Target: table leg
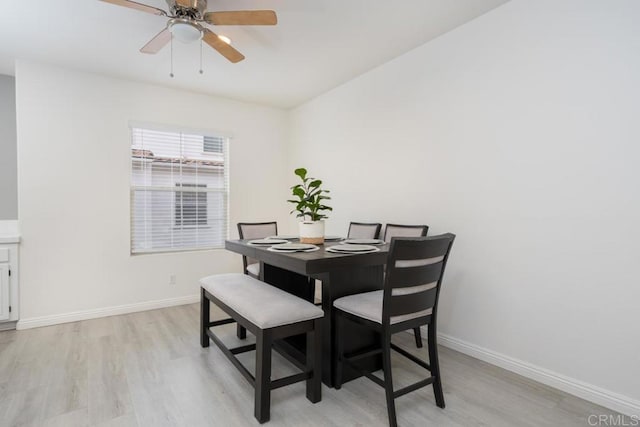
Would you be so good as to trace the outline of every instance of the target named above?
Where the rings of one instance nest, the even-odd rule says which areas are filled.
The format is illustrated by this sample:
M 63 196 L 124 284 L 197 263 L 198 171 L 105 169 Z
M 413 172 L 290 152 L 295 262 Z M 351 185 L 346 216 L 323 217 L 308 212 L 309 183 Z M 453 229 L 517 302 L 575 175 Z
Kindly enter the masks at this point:
M 336 353 L 333 347 L 336 330 L 332 321 L 333 301 L 341 297 L 359 293 L 383 289 L 383 266 L 370 266 L 340 271 L 332 272 L 321 275 L 322 285 L 322 306 L 325 313 L 325 326 L 323 332 L 323 382 L 329 386 L 333 386 L 336 366 Z M 345 321 L 341 323 L 345 354 L 362 349 L 374 346 L 380 346 L 380 336 L 375 332 L 351 322 Z M 377 356 L 360 361 L 361 365 L 368 370 L 374 371 L 382 367 L 382 358 Z M 348 366 L 343 366 L 343 384 L 362 375 Z
M 283 290 L 299 297 L 312 303 L 314 299 L 314 289 L 307 276 L 301 275 L 294 272 L 270 265 L 262 263 L 261 268 L 261 280 Z
M 332 322 L 333 301 L 341 297 L 359 293 L 382 289 L 383 283 L 383 268 L 381 265 L 355 268 L 321 274 L 314 278 L 322 280 L 322 307 L 325 313 L 322 331 L 322 380 L 325 385 L 333 387 L 336 362 L 336 355 L 333 347 L 335 332 L 335 326 Z M 262 280 L 308 301 L 314 302 L 314 286 L 309 281 L 307 276 L 302 275 L 264 263 L 261 269 Z M 347 354 L 357 350 L 380 345 L 380 339 L 379 334 L 351 322 L 343 322 L 344 349 Z M 301 362 L 305 360 L 301 357 L 306 353 L 304 336 L 286 338 L 286 345 L 274 346 L 280 351 L 284 350 Z M 373 371 L 382 368 L 382 358 L 377 356 L 361 362 L 362 366 L 367 369 Z M 346 365 L 343 369 L 343 384 L 362 375 Z

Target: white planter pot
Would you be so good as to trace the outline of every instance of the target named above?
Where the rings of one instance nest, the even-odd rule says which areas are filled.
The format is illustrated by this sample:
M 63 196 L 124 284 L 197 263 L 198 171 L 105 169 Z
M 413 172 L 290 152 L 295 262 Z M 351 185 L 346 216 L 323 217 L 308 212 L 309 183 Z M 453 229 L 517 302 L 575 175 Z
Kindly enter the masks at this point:
M 299 223 L 299 234 L 301 243 L 320 244 L 324 243 L 324 237 L 325 223 L 322 219 L 321 221 L 305 221 Z

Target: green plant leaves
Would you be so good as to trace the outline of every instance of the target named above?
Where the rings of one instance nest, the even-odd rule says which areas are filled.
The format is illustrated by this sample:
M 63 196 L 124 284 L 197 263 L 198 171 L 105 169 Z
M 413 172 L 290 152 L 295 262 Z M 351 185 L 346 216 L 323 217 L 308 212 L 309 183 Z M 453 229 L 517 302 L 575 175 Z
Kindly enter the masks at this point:
M 307 177 L 307 170 L 303 168 L 294 169 L 294 174 L 298 176 L 303 182 L 291 187 L 292 193 L 299 200 L 291 199 L 286 201 L 296 205 L 295 209 L 290 212 L 298 212 L 296 216 L 310 219 L 314 222 L 328 217 L 320 211 L 332 211 L 333 209 L 327 205 L 323 204 L 323 200 L 330 200 L 331 198 L 325 195 L 329 190 L 321 189 L 322 181 L 315 178 Z
M 293 195 L 297 196 L 302 199 L 305 198 L 306 194 L 304 189 L 300 186 L 297 186 L 293 188 L 292 193 Z
M 299 169 L 295 169 L 294 173 L 298 176 L 304 181 L 306 177 L 307 171 L 305 168 L 297 168 Z

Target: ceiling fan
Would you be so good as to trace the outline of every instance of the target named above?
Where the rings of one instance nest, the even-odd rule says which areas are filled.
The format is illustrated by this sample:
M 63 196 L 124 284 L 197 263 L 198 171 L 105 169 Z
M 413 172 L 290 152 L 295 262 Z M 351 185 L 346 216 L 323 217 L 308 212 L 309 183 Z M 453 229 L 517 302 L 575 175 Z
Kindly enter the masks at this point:
M 183 42 L 202 40 L 231 62 L 236 63 L 245 59 L 244 55 L 231 46 L 229 39 L 223 36 L 219 36 L 207 28 L 204 24 L 217 25 L 277 25 L 277 14 L 271 10 L 255 10 L 207 12 L 207 0 L 166 0 L 169 7 L 169 12 L 155 7 L 128 0 L 101 0 L 105 2 L 169 18 L 166 27 L 139 50 L 148 54 L 155 54 L 171 41 L 172 36 Z

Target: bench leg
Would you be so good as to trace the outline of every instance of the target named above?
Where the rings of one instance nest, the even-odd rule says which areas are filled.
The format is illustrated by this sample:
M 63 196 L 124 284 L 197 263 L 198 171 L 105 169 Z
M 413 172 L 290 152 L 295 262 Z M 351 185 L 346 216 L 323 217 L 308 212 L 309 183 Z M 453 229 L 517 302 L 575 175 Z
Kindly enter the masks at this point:
M 270 331 L 260 330 L 256 337 L 256 357 L 255 380 L 255 406 L 254 410 L 255 418 L 261 423 L 269 421 L 270 417 L 271 374 L 271 361 L 272 339 Z
M 203 348 L 209 347 L 210 341 L 207 331 L 209 329 L 210 317 L 210 302 L 206 296 L 204 288 L 201 288 L 201 304 L 200 323 L 201 321 L 200 330 L 200 343 Z
M 321 360 L 322 322 L 322 318 L 314 320 L 314 330 L 306 333 L 307 345 L 307 353 L 306 370 L 312 372 L 312 376 L 306 381 L 306 398 L 313 403 L 318 403 L 321 399 L 321 391 L 322 365 Z

